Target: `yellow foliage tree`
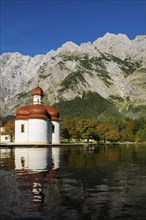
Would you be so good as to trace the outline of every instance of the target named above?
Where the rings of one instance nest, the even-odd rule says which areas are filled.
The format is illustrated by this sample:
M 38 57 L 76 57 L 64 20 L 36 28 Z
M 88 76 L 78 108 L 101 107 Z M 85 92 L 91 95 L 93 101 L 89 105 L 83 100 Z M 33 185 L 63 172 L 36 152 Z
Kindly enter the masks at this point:
M 101 140 L 105 141 L 103 142 L 105 143 L 107 139 L 107 133 L 113 128 L 110 124 L 106 123 L 102 123 L 98 125 L 97 128 L 97 132 Z
M 13 120 L 8 121 L 4 126 L 4 129 L 3 134 L 5 135 L 9 135 L 12 142 L 14 138 L 15 128 L 14 129 L 15 125 L 15 121 Z
M 114 129 L 109 130 L 106 134 L 107 140 L 108 140 L 112 142 L 116 142 L 120 140 L 121 136 L 120 132 L 116 129 L 112 128 Z

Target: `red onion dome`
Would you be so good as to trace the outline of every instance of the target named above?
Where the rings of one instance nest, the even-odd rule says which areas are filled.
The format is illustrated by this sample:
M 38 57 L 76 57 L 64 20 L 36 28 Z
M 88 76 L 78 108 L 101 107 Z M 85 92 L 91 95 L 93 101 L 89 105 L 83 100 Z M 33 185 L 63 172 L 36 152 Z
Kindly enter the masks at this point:
M 50 120 L 51 117 L 47 110 L 46 111 L 46 107 L 38 104 L 34 105 L 32 105 L 30 109 L 29 116 L 29 118 L 35 118 L 44 119 L 48 119 L 49 118 Z
M 27 119 L 29 116 L 29 111 L 31 106 L 22 106 L 24 107 L 20 107 L 16 112 L 16 119 Z
M 48 106 L 46 106 L 46 108 L 48 112 L 51 116 L 51 119 L 54 120 L 59 120 L 59 113 L 55 108 Z
M 38 85 L 37 87 L 32 90 L 32 96 L 37 95 L 44 96 L 44 93 L 41 87 Z

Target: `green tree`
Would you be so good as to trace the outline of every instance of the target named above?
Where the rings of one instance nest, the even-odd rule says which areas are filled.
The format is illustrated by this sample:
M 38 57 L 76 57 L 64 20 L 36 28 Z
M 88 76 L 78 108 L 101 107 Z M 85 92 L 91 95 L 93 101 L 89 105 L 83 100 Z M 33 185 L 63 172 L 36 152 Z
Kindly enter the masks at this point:
M 64 139 L 68 139 L 68 142 L 70 142 L 70 140 L 71 136 L 67 127 L 63 126 L 61 130 L 61 137 Z
M 77 133 L 76 124 L 77 124 L 76 119 L 70 119 L 72 120 L 66 119 L 65 118 L 63 122 L 62 120 L 62 124 L 61 133 L 62 138 L 68 139 L 69 142 L 71 138 L 76 138 L 78 137 Z
M 146 141 L 146 127 L 144 128 L 139 129 L 135 137 L 135 141 L 144 142 Z
M 93 139 L 95 133 L 96 125 L 94 121 L 89 119 L 82 119 L 78 121 L 77 124 L 77 128 L 78 138 L 85 139 L 87 139 L 87 142 L 89 142 L 89 139 Z
M 134 132 L 135 134 L 134 130 L 135 132 L 134 128 L 135 130 L 134 121 L 130 119 L 129 119 L 125 122 L 124 127 L 121 132 L 123 142 L 124 141 L 132 141 L 130 142 L 134 141 Z

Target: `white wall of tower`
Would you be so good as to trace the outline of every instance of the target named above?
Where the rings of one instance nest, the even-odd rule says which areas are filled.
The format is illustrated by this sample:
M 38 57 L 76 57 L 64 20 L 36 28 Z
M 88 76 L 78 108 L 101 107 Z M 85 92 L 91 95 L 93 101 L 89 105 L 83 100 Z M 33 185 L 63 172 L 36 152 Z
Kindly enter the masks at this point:
M 30 119 L 26 120 L 16 120 L 15 123 L 15 143 L 20 144 L 18 143 L 31 144 L 60 144 L 60 122 L 58 121 L 49 121 L 49 119 Z
M 29 128 L 28 132 L 29 136 L 28 137 L 29 143 L 30 143 L 34 144 L 32 143 L 44 144 L 48 144 L 49 142 L 49 134 L 48 136 L 49 131 L 49 127 L 48 125 L 49 121 L 46 119 L 47 120 L 39 119 L 29 119 Z
M 43 99 L 42 101 L 43 97 L 39 95 L 34 95 L 33 98 L 33 104 L 38 104 L 42 105 L 43 103 Z
M 15 120 L 15 143 L 27 143 L 28 141 L 28 120 Z

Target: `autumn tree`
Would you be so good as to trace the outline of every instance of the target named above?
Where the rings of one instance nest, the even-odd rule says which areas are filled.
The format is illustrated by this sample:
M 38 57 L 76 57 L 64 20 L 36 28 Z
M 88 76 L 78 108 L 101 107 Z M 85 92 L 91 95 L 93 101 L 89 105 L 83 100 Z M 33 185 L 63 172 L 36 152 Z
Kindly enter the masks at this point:
M 75 118 L 75 119 L 68 120 L 64 120 L 62 124 L 62 129 L 61 133 L 62 137 L 69 140 L 71 138 L 78 139 L 87 139 L 87 142 L 89 142 L 89 139 L 93 139 L 99 141 L 99 136 L 96 129 L 96 122 L 92 120 L 88 119 Z
M 113 129 L 111 125 L 106 123 L 100 123 L 99 125 L 98 123 L 97 130 L 98 134 L 101 140 L 105 141 L 103 142 L 105 143 L 107 139 L 107 133 L 112 129 Z
M 106 138 L 107 140 L 112 142 L 116 142 L 120 140 L 121 136 L 120 132 L 116 129 L 114 128 L 110 129 L 110 130 L 106 132 Z
M 14 138 L 15 128 L 15 124 L 14 120 L 12 120 L 8 121 L 4 126 L 4 129 L 3 134 L 5 135 L 9 135 L 12 142 Z

